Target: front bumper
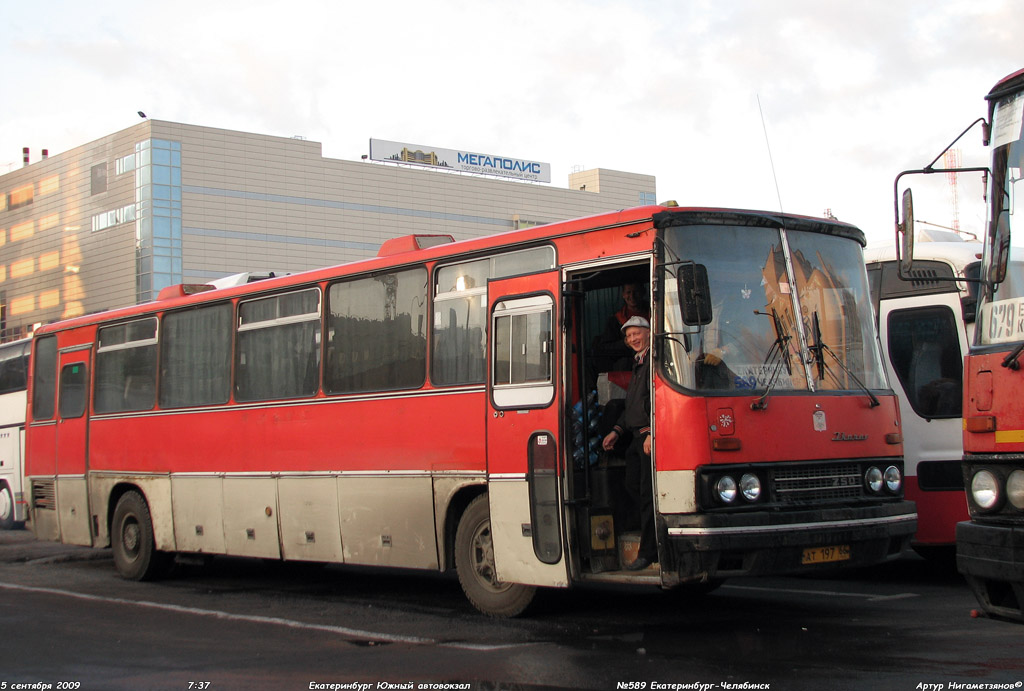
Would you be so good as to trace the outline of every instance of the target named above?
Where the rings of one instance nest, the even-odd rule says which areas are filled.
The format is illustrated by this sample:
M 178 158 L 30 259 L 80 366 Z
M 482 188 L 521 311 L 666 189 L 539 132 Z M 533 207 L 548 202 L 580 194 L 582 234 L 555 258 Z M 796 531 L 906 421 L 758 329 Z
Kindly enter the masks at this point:
M 1024 623 L 1024 545 L 1024 528 L 982 524 L 974 522 L 960 522 L 956 527 L 958 571 L 963 574 L 982 608 L 991 615 Z
M 755 512 L 665 516 L 663 526 L 667 538 L 662 556 L 663 575 L 674 574 L 680 583 L 744 576 L 792 573 L 824 568 L 869 566 L 899 555 L 907 546 L 916 529 L 917 519 L 913 503 L 907 500 L 864 507 L 849 507 L 783 512 Z M 808 560 L 808 550 L 837 547 L 832 556 L 843 555 L 833 560 Z

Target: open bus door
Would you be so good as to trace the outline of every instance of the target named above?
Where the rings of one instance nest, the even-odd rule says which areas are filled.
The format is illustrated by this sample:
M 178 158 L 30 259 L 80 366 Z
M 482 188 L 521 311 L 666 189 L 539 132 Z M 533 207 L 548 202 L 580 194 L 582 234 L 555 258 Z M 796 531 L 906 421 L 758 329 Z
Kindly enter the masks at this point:
M 561 336 L 557 321 L 560 279 L 558 271 L 488 282 L 489 358 L 487 421 L 487 467 L 491 532 L 496 575 L 500 581 L 545 586 L 567 586 L 568 580 L 566 545 L 561 504 L 562 458 L 559 449 L 560 420 L 558 400 L 558 347 Z

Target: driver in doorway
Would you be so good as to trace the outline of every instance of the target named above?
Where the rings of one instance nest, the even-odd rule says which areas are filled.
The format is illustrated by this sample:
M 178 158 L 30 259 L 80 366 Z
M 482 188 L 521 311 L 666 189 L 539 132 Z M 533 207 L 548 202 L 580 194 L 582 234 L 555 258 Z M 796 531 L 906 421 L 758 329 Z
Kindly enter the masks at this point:
M 624 567 L 628 570 L 641 570 L 657 562 L 658 558 L 654 526 L 651 451 L 651 427 L 650 423 L 651 401 L 649 381 L 650 377 L 650 324 L 644 317 L 632 316 L 621 327 L 626 343 L 634 353 L 631 379 L 626 393 L 625 407 L 613 429 L 603 440 L 602 445 L 605 450 L 611 450 L 620 437 L 628 431 L 632 436 L 626 455 L 626 489 L 639 507 L 641 537 L 636 560 Z

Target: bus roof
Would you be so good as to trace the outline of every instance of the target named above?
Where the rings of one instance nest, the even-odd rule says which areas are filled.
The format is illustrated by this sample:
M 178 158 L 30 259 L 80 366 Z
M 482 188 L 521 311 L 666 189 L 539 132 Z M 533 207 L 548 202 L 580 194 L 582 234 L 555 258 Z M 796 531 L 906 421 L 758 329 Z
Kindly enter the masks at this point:
M 998 81 L 992 88 L 986 98 L 990 100 L 996 99 L 1002 96 L 1005 92 L 1014 90 L 1024 85 L 1024 69 L 1020 69 L 1006 76 Z

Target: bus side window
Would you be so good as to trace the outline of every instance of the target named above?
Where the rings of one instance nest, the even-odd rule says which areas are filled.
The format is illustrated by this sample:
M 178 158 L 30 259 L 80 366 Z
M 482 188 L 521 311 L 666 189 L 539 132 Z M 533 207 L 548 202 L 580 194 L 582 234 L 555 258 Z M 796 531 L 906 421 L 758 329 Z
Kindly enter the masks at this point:
M 889 349 L 892 365 L 912 407 L 917 414 L 926 419 L 960 417 L 962 404 L 962 357 L 955 316 L 948 307 L 938 306 L 920 309 L 894 310 L 888 317 Z
M 35 352 L 35 361 L 33 367 L 32 414 L 34 420 L 52 419 L 55 415 L 56 401 L 57 340 L 55 336 L 46 336 L 37 340 Z
M 324 377 L 324 389 L 327 394 L 338 394 L 418 388 L 424 383 L 426 375 L 426 269 L 418 268 L 339 282 L 331 285 L 328 291 L 328 356 Z
M 0 394 L 26 390 L 26 377 L 27 355 L 23 355 L 20 348 L 15 350 L 10 350 L 0 362 Z
M 163 317 L 159 393 L 160 408 L 223 404 L 229 400 L 231 363 L 232 309 L 231 303 L 219 303 L 198 308 L 169 313 Z

